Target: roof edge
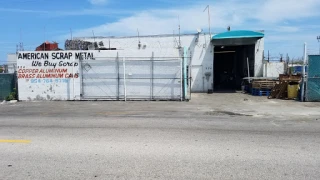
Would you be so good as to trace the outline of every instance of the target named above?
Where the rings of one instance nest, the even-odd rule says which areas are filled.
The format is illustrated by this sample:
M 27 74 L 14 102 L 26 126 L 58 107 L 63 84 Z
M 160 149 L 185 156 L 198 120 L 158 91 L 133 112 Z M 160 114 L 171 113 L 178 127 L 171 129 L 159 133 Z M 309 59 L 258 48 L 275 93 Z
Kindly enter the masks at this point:
M 244 38 L 263 38 L 264 36 L 264 31 L 258 31 L 242 30 L 238 30 L 234 31 L 228 31 L 223 33 L 217 34 L 212 37 L 213 40 L 217 39 L 227 39 Z

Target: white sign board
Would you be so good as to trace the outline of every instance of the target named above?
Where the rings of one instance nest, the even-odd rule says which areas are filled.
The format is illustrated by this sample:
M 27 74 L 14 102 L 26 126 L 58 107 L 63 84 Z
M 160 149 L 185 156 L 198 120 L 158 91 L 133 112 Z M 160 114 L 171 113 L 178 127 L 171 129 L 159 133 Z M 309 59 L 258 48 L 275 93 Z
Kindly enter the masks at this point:
M 17 63 L 19 100 L 28 100 L 32 101 L 39 100 L 80 100 L 80 66 L 79 61 L 80 59 L 87 60 L 92 60 L 94 55 L 93 52 L 87 51 L 32 51 L 30 52 L 24 51 L 17 54 Z

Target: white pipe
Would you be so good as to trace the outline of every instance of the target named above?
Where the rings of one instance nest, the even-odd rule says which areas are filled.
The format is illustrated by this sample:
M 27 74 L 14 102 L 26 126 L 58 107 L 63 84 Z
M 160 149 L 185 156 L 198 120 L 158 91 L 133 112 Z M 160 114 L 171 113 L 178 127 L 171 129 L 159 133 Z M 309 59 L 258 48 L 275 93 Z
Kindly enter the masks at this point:
M 73 100 L 75 100 L 75 81 L 74 77 L 75 79 L 74 74 L 74 68 L 75 60 L 75 56 L 73 59 L 72 73 L 73 79 L 72 77 L 73 83 Z
M 183 92 L 183 65 L 182 60 L 184 60 L 180 58 L 180 101 L 183 101 L 183 94 L 182 96 Z
M 251 83 L 250 74 L 249 62 L 249 58 L 247 56 L 247 61 L 248 75 L 248 79 L 249 83 Z
M 126 70 L 125 61 L 125 57 L 123 58 L 123 62 L 124 76 L 124 95 L 125 101 L 127 101 L 127 97 L 126 86 Z
M 302 82 L 301 97 L 301 101 L 304 102 L 305 92 L 305 78 L 306 74 L 305 69 L 307 62 L 307 43 L 304 43 L 304 60 L 302 68 Z

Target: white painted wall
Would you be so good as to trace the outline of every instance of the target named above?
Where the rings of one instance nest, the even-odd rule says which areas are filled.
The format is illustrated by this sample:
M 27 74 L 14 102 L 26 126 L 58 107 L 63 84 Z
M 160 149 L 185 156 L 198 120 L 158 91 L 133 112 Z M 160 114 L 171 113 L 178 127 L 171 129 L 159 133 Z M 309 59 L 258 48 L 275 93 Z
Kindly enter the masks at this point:
M 16 71 L 17 65 L 17 60 L 15 52 L 14 54 L 8 54 L 7 57 L 8 73 L 14 73 Z
M 264 38 L 260 39 L 256 42 L 255 47 L 255 72 L 254 76 L 257 77 L 261 77 L 263 76 L 263 72 L 264 64 L 263 66 L 264 56 Z
M 263 64 L 264 68 L 263 68 L 264 70 L 263 77 L 279 77 L 279 74 L 284 74 L 285 72 L 285 62 L 267 62 Z
M 17 63 L 18 81 L 19 100 L 26 101 L 49 100 L 80 100 L 80 77 L 74 78 L 69 78 L 70 74 L 79 74 L 79 64 L 79 60 L 75 59 L 75 55 L 68 59 L 61 60 L 53 59 L 52 58 L 51 54 L 58 52 L 47 51 L 43 52 L 35 51 L 24 51 L 20 53 L 46 53 L 50 56 L 47 60 L 41 59 L 36 59 L 32 58 L 24 59 L 19 59 L 18 55 Z M 64 77 L 59 78 L 55 78 L 43 77 L 50 74 L 60 74 Z M 52 63 L 56 63 L 56 67 L 50 66 L 45 66 L 45 61 Z M 74 66 L 64 66 L 63 63 L 77 63 L 78 65 Z M 52 70 L 54 71 L 59 69 L 62 70 L 66 70 L 66 72 L 46 72 Z M 41 63 L 41 65 L 33 65 L 34 61 Z
M 135 57 L 150 58 L 154 52 L 154 57 L 163 57 L 167 58 L 172 57 L 181 57 L 183 53 L 179 51 L 179 45 L 181 42 L 181 47 L 188 47 L 188 53 L 190 56 L 189 60 L 192 78 L 191 86 L 191 92 L 206 92 L 213 87 L 213 47 L 210 42 L 211 42 L 211 36 L 204 34 L 192 34 L 190 35 L 181 35 L 179 44 L 179 37 L 175 35 L 143 36 L 144 37 L 124 37 L 106 38 L 102 38 L 96 37 L 95 39 L 91 38 L 78 38 L 76 39 L 85 40 L 91 42 L 98 42 L 102 41 L 105 47 L 109 48 L 109 41 L 111 48 L 117 48 L 122 56 L 130 58 L 131 57 Z M 141 48 L 138 48 L 139 40 L 141 44 Z M 210 76 L 206 77 L 205 74 L 208 74 L 209 72 Z M 105 55 L 101 55 L 102 58 Z

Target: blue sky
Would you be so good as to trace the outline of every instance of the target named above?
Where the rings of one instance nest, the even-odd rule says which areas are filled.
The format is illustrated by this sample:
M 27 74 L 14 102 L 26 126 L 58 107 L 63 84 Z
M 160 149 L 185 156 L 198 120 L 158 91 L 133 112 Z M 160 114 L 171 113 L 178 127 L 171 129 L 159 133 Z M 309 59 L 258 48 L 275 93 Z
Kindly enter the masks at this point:
M 70 37 L 70 30 L 71 28 L 74 36 L 92 36 L 92 31 L 94 31 L 96 36 L 117 36 L 136 35 L 138 28 L 142 35 L 169 33 L 178 32 L 178 17 L 180 18 L 181 28 L 181 32 L 191 33 L 195 33 L 198 28 L 208 29 L 207 13 L 203 11 L 207 5 L 210 5 L 211 13 L 211 20 L 212 32 L 224 32 L 229 24 L 232 30 L 265 30 L 266 38 L 265 40 L 266 50 L 270 50 L 271 56 L 277 56 L 288 53 L 291 58 L 301 57 L 303 53 L 303 43 L 308 42 L 308 51 L 311 53 L 317 53 L 319 48 L 316 38 L 320 33 L 320 0 L 280 0 L 209 0 L 136 0 L 132 1 L 126 0 L 56 0 L 52 1 L 44 0 L 2 0 L 0 3 L 0 20 L 2 25 L 0 29 L 0 57 L 1 65 L 6 59 L 6 54 L 15 52 L 16 46 L 21 40 L 24 44 L 25 50 L 33 50 L 45 40 L 59 42 L 62 49 L 64 46 L 64 40 Z

